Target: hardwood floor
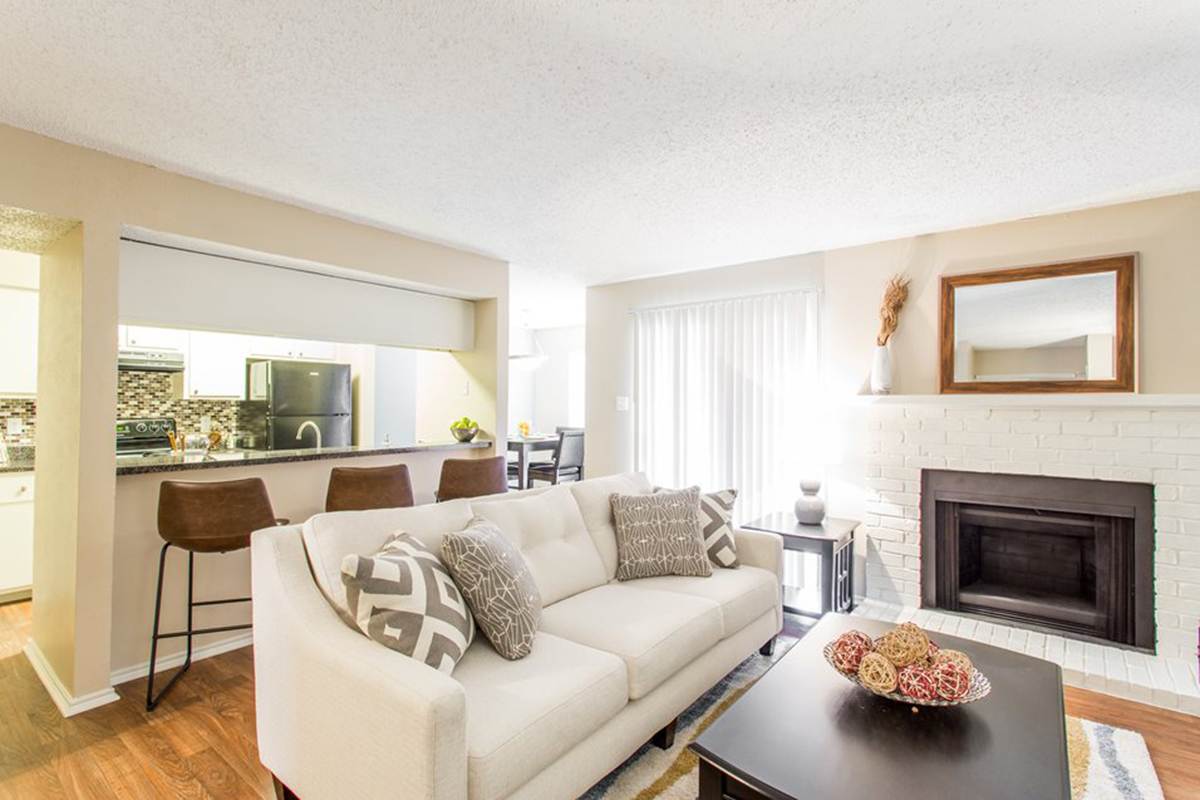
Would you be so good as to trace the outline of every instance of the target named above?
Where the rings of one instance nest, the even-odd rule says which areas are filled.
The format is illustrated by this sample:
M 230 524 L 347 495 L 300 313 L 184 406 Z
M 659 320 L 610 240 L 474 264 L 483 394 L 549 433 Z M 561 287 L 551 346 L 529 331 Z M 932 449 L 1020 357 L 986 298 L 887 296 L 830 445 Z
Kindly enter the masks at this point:
M 197 662 L 154 713 L 144 711 L 145 679 L 118 686 L 121 701 L 63 720 L 20 650 L 31 629 L 29 602 L 0 606 L 0 800 L 42 798 L 275 798 L 270 775 L 259 763 L 255 739 L 252 647 Z M 1168 800 L 1189 800 L 1200 796 L 1200 719 L 1083 690 L 1068 688 L 1065 703 L 1069 714 L 1141 732 L 1145 738 Z

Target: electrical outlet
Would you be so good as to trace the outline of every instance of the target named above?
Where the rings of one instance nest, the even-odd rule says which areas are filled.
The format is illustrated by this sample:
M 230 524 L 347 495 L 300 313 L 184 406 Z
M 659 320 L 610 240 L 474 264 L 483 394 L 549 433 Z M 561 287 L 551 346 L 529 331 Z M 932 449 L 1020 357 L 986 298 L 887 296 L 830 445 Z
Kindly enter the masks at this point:
M 14 437 L 19 436 L 23 433 L 24 425 L 22 418 L 11 417 L 6 420 L 6 430 L 7 434 Z
M 207 434 L 211 432 L 212 428 L 212 420 L 210 416 L 205 415 L 200 418 L 200 432 L 203 434 Z
M 630 398 L 627 396 L 617 396 L 615 399 L 615 409 L 620 412 L 628 412 L 630 409 Z
M 470 392 L 470 380 L 465 380 L 463 384 L 463 396 L 469 396 Z

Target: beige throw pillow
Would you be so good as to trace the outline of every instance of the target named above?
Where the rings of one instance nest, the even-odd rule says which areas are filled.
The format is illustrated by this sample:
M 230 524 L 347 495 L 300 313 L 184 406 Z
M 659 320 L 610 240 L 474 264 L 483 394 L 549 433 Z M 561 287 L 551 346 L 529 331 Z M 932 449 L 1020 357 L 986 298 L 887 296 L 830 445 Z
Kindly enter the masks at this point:
M 694 487 L 684 490 L 635 495 L 614 494 L 610 497 L 616 532 L 618 556 L 617 577 L 621 581 L 639 578 L 672 575 L 708 577 L 712 574 L 712 566 L 705 551 L 701 528 L 699 488 Z
M 462 531 L 447 533 L 442 540 L 442 557 L 462 592 L 482 631 L 499 654 L 509 660 L 520 659 L 529 654 L 540 621 L 542 602 L 539 590 L 520 552 L 495 524 L 477 515 Z

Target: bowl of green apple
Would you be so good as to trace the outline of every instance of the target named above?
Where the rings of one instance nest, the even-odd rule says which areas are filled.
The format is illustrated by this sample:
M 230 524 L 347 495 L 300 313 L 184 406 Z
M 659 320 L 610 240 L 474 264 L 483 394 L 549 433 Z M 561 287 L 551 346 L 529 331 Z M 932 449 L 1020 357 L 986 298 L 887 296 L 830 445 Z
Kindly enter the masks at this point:
M 458 442 L 465 443 L 471 442 L 478 433 L 479 429 L 478 423 L 465 416 L 464 417 L 451 423 L 450 428 L 451 433 Z

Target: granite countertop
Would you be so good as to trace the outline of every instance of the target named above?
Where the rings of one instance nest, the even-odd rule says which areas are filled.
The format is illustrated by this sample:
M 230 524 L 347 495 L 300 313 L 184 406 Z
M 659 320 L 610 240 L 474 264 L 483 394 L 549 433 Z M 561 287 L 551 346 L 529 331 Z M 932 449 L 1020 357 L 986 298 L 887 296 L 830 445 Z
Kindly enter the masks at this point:
M 33 445 L 22 443 L 18 444 L 8 444 L 7 449 L 8 459 L 0 462 L 0 473 L 11 473 L 30 472 L 34 471 L 34 456 L 35 450 Z
M 131 475 L 282 463 L 449 450 L 485 449 L 494 446 L 492 441 L 480 441 L 465 443 L 451 441 L 400 446 L 358 446 L 313 448 L 277 451 L 255 450 L 227 450 L 206 454 L 197 452 L 184 455 L 156 454 L 146 456 L 134 455 L 117 456 L 117 475 Z

